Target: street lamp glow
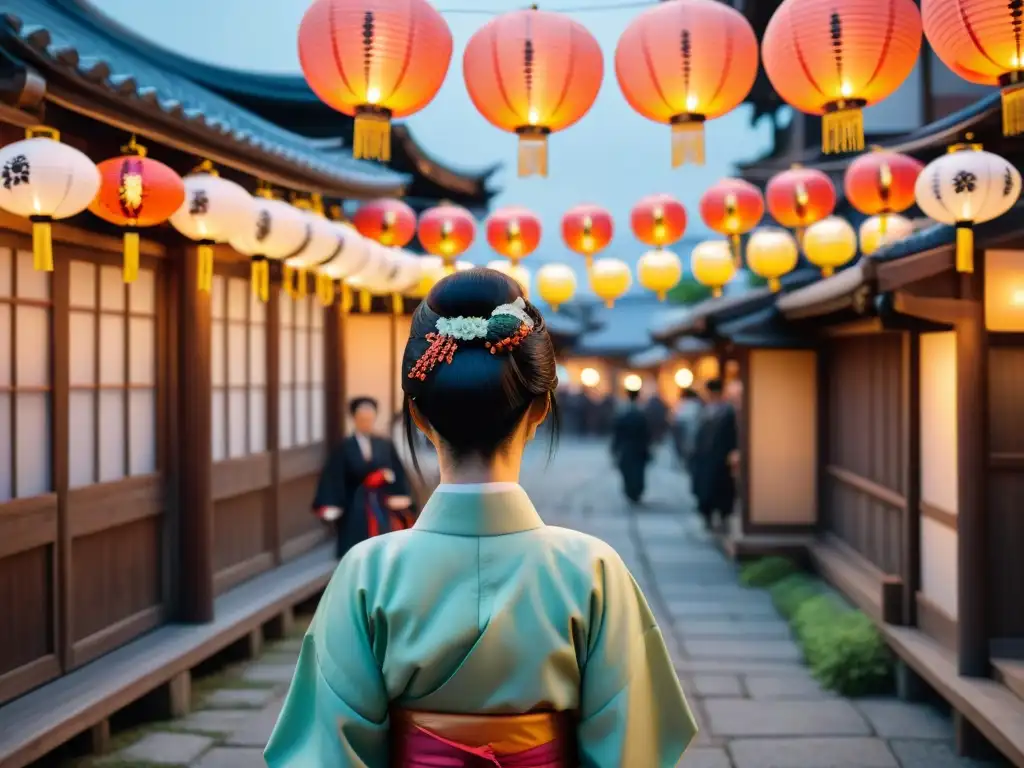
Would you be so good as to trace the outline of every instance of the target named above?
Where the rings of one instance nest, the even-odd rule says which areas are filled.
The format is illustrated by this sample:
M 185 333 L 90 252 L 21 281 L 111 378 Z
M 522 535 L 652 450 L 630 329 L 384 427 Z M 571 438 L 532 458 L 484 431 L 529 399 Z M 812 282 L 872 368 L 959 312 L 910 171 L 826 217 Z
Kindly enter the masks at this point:
M 593 368 L 584 368 L 580 374 L 580 381 L 583 386 L 590 388 L 596 387 L 600 383 L 601 377 L 599 372 Z
M 643 385 L 643 380 L 638 374 L 629 374 L 624 379 L 624 386 L 627 391 L 632 392 L 639 392 Z
M 694 374 L 688 367 L 682 367 L 676 371 L 674 378 L 675 384 L 681 389 L 690 387 L 694 381 Z

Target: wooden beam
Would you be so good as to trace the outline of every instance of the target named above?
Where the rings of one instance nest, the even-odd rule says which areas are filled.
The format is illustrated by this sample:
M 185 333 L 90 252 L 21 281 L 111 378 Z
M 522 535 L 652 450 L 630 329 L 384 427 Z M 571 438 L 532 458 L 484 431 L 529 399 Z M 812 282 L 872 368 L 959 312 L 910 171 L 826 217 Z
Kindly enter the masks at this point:
M 175 259 L 181 308 L 179 315 L 179 359 L 180 383 L 176 417 L 180 426 L 179 494 L 178 515 L 180 534 L 180 565 L 177 575 L 180 586 L 180 616 L 183 621 L 195 623 L 209 622 L 214 618 L 213 507 L 211 491 L 212 448 L 210 439 L 212 414 L 211 367 L 211 294 L 197 290 L 199 260 L 194 247 L 182 248 Z
M 282 481 L 281 472 L 280 431 L 280 364 L 281 306 L 282 298 L 281 271 L 275 267 L 271 269 L 271 280 L 265 316 L 266 320 L 265 334 L 266 340 L 266 397 L 265 404 L 266 446 L 270 459 L 270 487 L 265 527 L 268 548 L 273 553 L 276 564 L 280 564 L 283 559 L 282 547 L 284 543 L 282 532 L 281 512 L 283 505 L 281 495 Z
M 949 244 L 891 261 L 876 263 L 875 271 L 877 282 L 877 292 L 884 293 L 901 289 L 908 285 L 955 269 L 955 259 L 953 246 Z
M 826 327 L 823 331 L 824 336 L 833 338 L 844 337 L 868 335 L 878 333 L 883 331 L 882 322 L 877 318 L 864 318 L 864 319 L 837 326 Z
M 902 542 L 903 550 L 901 560 L 903 585 L 901 619 L 905 626 L 916 626 L 916 596 L 920 588 L 920 574 L 921 552 L 920 529 L 921 483 L 920 448 L 921 435 L 920 422 L 920 336 L 916 333 L 905 333 L 902 338 L 901 361 L 901 390 L 904 476 L 903 486 L 906 490 L 906 506 L 902 514 Z
M 974 274 L 962 276 L 963 311 L 956 324 L 958 492 L 958 668 L 961 675 L 985 678 L 989 673 L 989 623 L 987 485 L 989 453 L 988 426 L 988 354 L 983 302 L 984 260 L 978 259 Z
M 895 312 L 933 322 L 954 324 L 963 318 L 969 317 L 974 311 L 973 306 L 975 302 L 963 299 L 947 298 L 931 298 L 919 296 L 903 291 L 896 291 L 893 297 L 893 308 Z

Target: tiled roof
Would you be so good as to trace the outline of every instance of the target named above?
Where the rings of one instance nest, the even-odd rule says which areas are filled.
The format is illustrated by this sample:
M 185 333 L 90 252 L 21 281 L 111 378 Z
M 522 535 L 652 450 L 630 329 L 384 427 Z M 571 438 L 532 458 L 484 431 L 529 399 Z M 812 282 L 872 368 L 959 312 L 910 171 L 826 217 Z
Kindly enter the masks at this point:
M 307 139 L 280 128 L 185 77 L 162 69 L 131 36 L 118 36 L 114 30 L 97 25 L 71 0 L 5 0 L 0 8 L 0 30 L 21 45 L 44 66 L 103 89 L 138 111 L 156 111 L 179 122 L 200 137 L 234 144 L 237 150 L 314 180 L 327 187 L 345 187 L 384 195 L 398 191 L 409 178 L 371 163 L 354 160 L 345 149 L 323 150 Z

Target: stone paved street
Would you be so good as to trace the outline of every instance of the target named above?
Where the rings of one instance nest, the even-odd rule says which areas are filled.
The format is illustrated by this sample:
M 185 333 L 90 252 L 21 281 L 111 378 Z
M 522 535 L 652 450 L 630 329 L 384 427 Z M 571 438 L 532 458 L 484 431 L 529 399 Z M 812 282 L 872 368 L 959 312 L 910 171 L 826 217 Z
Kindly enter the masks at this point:
M 568 443 L 562 446 L 554 463 L 546 468 L 541 449 L 531 454 L 523 481 L 548 523 L 581 529 L 616 546 L 648 596 L 675 655 L 676 667 L 701 725 L 701 733 L 681 763 L 682 768 L 965 768 L 982 764 L 956 757 L 952 749 L 952 727 L 948 718 L 927 706 L 906 704 L 895 699 L 846 700 L 821 690 L 805 669 L 785 623 L 777 617 L 766 594 L 738 586 L 736 569 L 717 552 L 687 509 L 687 481 L 661 456 L 650 473 L 645 506 L 634 514 L 627 510 L 605 448 Z M 138 742 L 101 762 L 114 766 L 174 765 L 192 768 L 256 768 L 262 765 L 261 751 L 278 713 L 300 641 L 292 639 L 269 647 L 261 659 L 248 665 L 231 686 L 211 693 L 191 716 L 151 731 Z

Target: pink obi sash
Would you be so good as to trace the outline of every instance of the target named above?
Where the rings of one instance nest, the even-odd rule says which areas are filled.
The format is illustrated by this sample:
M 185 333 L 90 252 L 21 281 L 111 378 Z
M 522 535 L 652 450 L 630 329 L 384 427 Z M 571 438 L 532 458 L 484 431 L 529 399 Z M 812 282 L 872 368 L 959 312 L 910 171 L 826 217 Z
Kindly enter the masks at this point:
M 393 768 L 574 768 L 574 740 L 565 715 L 554 713 L 532 713 L 524 715 L 470 716 L 403 711 L 393 714 Z

